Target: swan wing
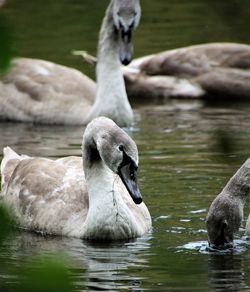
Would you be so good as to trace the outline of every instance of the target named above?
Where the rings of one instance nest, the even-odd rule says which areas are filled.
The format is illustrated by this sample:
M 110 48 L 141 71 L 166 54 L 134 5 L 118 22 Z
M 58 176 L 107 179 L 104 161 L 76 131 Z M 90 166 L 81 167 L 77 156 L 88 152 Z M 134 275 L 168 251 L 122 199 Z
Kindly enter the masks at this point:
M 0 100 L 1 104 L 0 111 L 0 119 L 5 120 L 14 120 L 28 122 L 33 122 L 53 124 L 83 124 L 86 115 L 94 100 L 96 88 L 95 82 L 77 70 L 46 61 L 35 59 L 20 58 L 14 60 L 9 74 L 0 80 Z
M 31 230 L 39 231 L 49 234 L 76 236 L 80 233 L 80 229 L 84 222 L 88 211 L 88 194 L 86 189 L 85 178 L 82 168 L 82 159 L 79 157 L 68 157 L 68 158 L 56 160 L 56 161 L 44 158 L 29 158 L 21 160 L 17 165 L 9 180 L 3 196 L 4 201 L 14 212 L 22 227 Z

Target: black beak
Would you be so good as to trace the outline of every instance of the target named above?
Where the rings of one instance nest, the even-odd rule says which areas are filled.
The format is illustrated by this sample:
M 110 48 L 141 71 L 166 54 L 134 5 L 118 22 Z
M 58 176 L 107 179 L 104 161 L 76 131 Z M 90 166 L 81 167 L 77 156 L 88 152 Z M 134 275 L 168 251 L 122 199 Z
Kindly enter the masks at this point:
M 133 55 L 133 45 L 130 41 L 129 43 L 125 42 L 122 41 L 120 45 L 120 53 L 119 51 L 120 59 L 121 63 L 126 66 L 127 65 L 132 61 Z
M 118 174 L 126 187 L 131 197 L 135 203 L 136 204 L 140 204 L 142 201 L 142 199 L 140 191 L 138 187 L 137 180 L 137 172 L 138 168 L 134 162 L 134 161 L 129 158 L 129 162 L 128 161 L 128 157 L 124 151 L 124 157 L 125 155 L 124 161 L 128 162 L 127 164 L 122 163 L 118 170 Z
M 128 65 L 132 60 L 134 51 L 132 42 L 132 38 L 133 28 L 134 24 L 128 27 L 125 27 L 120 24 L 121 43 L 120 46 L 120 60 L 123 65 Z

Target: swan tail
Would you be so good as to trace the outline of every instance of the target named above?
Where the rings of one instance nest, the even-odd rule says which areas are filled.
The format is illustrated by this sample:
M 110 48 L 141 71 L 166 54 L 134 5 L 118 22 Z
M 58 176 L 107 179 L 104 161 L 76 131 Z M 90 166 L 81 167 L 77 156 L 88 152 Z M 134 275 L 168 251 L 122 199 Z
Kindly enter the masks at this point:
M 3 191 L 5 185 L 7 185 L 9 180 L 10 180 L 11 176 L 19 162 L 24 159 L 28 157 L 27 156 L 21 155 L 22 156 L 19 155 L 13 150 L 9 147 L 8 146 L 3 149 L 3 158 L 1 164 L 1 169 L 0 167 L 1 173 L 1 187 Z

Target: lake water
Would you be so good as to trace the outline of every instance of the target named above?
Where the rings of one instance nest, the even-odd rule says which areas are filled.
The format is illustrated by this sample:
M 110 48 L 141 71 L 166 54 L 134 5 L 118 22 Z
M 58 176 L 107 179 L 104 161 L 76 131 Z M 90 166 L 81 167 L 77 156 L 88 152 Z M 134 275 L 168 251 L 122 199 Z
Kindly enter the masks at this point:
M 19 232 L 6 240 L 0 248 L 0 282 L 13 282 L 13 269 L 30 259 L 32 255 L 57 253 L 66 255 L 70 262 L 69 267 L 77 291 L 250 291 L 250 242 L 243 238 L 244 228 L 238 234 L 234 250 L 222 253 L 207 252 L 205 219 L 208 208 L 213 199 L 221 190 L 228 180 L 250 155 L 250 103 L 238 104 L 206 104 L 196 101 L 167 101 L 161 104 L 137 106 L 135 110 L 136 120 L 134 126 L 127 131 L 137 143 L 140 157 L 140 188 L 153 220 L 153 232 L 135 241 L 109 244 L 92 244 L 78 239 L 45 237 L 23 232 Z M 94 73 L 92 68 L 70 55 L 72 49 L 85 49 L 94 55 L 99 25 L 108 1 L 92 0 L 15 1 L 10 0 L 1 13 L 12 28 L 16 36 L 16 47 L 19 55 L 46 59 L 77 68 L 93 77 Z M 172 48 L 210 41 L 226 41 L 249 42 L 249 34 L 247 30 L 250 20 L 250 2 L 233 0 L 225 2 L 198 0 L 187 1 L 145 0 L 142 2 L 143 16 L 141 24 L 136 35 L 135 47 L 137 56 Z M 0 148 L 9 145 L 20 153 L 53 158 L 70 155 L 81 155 L 80 149 L 83 127 L 57 127 L 35 126 L 31 124 L 0 123 Z M 245 218 L 250 210 L 248 204 L 245 205 Z M 2 268 L 6 263 L 9 268 Z

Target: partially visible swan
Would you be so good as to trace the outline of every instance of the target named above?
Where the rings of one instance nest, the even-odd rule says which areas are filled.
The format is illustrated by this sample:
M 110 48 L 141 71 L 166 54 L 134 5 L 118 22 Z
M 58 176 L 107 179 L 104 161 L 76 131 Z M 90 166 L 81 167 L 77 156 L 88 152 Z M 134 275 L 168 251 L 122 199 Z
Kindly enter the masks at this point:
M 0 81 L 0 120 L 6 120 L 24 122 L 29 122 L 53 124 L 83 124 L 86 117 L 86 112 L 94 101 L 94 97 L 96 92 L 96 86 L 95 82 L 77 70 L 42 60 L 23 58 L 13 59 L 11 70 L 9 74 L 5 76 Z
M 209 209 L 206 221 L 208 234 L 208 238 L 209 244 L 216 247 L 225 246 L 232 246 L 235 233 L 239 230 L 243 217 L 243 211 L 244 205 L 248 196 L 250 192 L 250 157 L 229 181 L 225 187 L 221 192 L 214 200 L 211 205 Z M 246 234 L 250 235 L 250 216 L 249 216 L 246 227 Z
M 138 237 L 149 231 L 151 227 L 151 218 L 148 210 L 142 199 L 137 183 L 138 153 L 135 142 L 120 128 L 110 119 L 100 116 L 89 123 L 83 135 L 82 152 L 82 157 L 66 157 L 54 161 L 46 158 L 36 158 L 25 156 L 20 156 L 8 147 L 4 148 L 4 157 L 1 164 L 2 186 L 2 201 L 11 208 L 21 226 L 29 230 L 50 234 L 70 236 L 93 240 L 118 240 Z
M 135 99 L 142 98 L 156 98 L 160 97 L 171 98 L 223 98 L 227 99 L 232 98 L 245 98 L 250 99 L 250 46 L 245 44 L 231 43 L 209 43 L 204 44 L 175 49 L 139 58 L 132 61 L 128 68 L 124 70 L 127 90 L 129 95 Z
M 231 43 L 209 43 L 171 50 L 160 53 L 142 57 L 132 61 L 129 66 L 123 68 L 123 72 L 128 96 L 131 101 L 141 101 L 146 102 L 157 99 L 166 98 L 219 99 L 250 99 L 250 46 L 245 44 Z M 83 56 L 86 61 L 91 63 L 95 63 L 96 59 L 84 52 Z
M 5 0 L 0 0 L 0 8 L 3 4 L 4 6 Z
M 98 63 L 96 71 L 97 79 L 97 93 L 95 84 L 93 81 L 76 70 L 64 67 L 53 63 L 40 60 L 30 59 L 16 59 L 13 63 L 13 69 L 4 79 L 0 80 L 0 119 L 27 122 L 32 122 L 52 124 L 86 124 L 92 119 L 97 116 L 106 116 L 112 119 L 121 126 L 127 126 L 131 124 L 133 120 L 133 112 L 127 97 L 120 63 L 127 64 L 131 61 L 133 53 L 132 38 L 134 29 L 138 26 L 141 12 L 139 0 L 112 0 L 107 9 L 100 31 L 98 49 Z

